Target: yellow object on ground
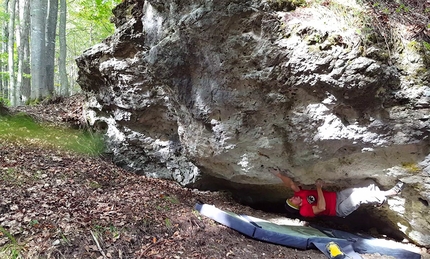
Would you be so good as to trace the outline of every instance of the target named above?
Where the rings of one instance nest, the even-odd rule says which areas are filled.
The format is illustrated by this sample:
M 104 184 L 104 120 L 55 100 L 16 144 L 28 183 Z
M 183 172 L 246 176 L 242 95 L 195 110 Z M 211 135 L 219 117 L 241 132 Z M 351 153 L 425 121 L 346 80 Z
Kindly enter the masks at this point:
M 341 250 L 339 246 L 339 245 L 334 242 L 329 242 L 326 247 L 331 259 L 344 259 L 346 256 Z

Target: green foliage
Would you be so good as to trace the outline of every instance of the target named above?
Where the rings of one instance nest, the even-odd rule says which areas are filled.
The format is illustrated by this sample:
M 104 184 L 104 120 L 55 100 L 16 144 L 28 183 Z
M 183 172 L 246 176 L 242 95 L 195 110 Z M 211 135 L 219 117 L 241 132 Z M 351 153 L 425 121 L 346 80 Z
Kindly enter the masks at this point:
M 9 72 L 5 71 L 1 71 L 3 72 L 0 72 L 0 77 L 4 80 L 8 80 L 10 79 Z M 2 63 L 6 63 L 8 62 L 4 62 Z
M 406 170 L 409 173 L 417 173 L 421 171 L 421 169 L 416 163 L 412 162 L 406 162 L 402 163 L 402 168 Z
M 25 105 L 29 105 L 30 106 L 39 104 L 41 102 L 37 99 L 28 99 L 25 104 Z
M 161 196 L 166 200 L 172 203 L 173 204 L 178 204 L 180 203 L 178 199 L 174 196 L 163 196 L 165 195 Z
M 200 212 L 196 210 L 193 210 L 192 212 L 196 217 L 198 220 L 202 220 L 202 218 Z
M 396 8 L 396 12 L 399 13 L 405 13 L 410 11 L 410 8 L 404 4 L 403 3 L 399 5 L 400 6 Z
M 21 253 L 24 249 L 24 246 L 20 245 L 15 238 L 11 233 L 1 226 L 0 227 L 0 231 L 2 235 L 7 237 L 9 241 L 7 244 L 0 247 L 0 258 L 9 259 L 14 259 L 23 258 L 21 254 Z
M 103 239 L 110 239 L 115 240 L 119 238 L 124 229 L 120 229 L 113 225 L 106 226 L 96 225 L 93 228 L 93 233 L 95 236 L 95 237 Z
M 417 52 L 420 51 L 420 44 L 416 41 L 410 41 L 407 45 L 408 48 Z
M 67 150 L 81 154 L 96 156 L 102 154 L 105 147 L 102 135 L 86 131 L 63 128 L 46 125 L 35 122 L 32 118 L 24 114 L 20 114 L 15 116 L 0 116 L 0 138 L 10 141 L 36 144 L 38 145 L 61 149 Z
M 69 31 L 68 36 L 68 41 L 74 41 L 81 46 L 83 50 L 96 43 L 100 42 L 114 32 L 114 26 L 110 21 L 112 14 L 112 10 L 121 0 L 104 1 L 100 0 L 78 0 L 76 1 L 69 1 L 68 5 L 69 15 L 68 27 Z
M 167 219 L 166 217 L 165 222 L 166 227 L 170 229 L 170 227 L 171 229 L 173 225 L 170 219 L 168 217 Z
M 316 44 L 321 43 L 325 40 L 327 36 L 326 35 L 322 35 L 318 33 L 314 33 L 305 38 L 305 39 L 308 45 L 312 45 Z
M 382 10 L 383 13 L 387 15 L 390 14 L 390 10 L 386 7 L 385 6 Z
M 4 52 L 0 53 L 0 61 L 3 63 L 7 63 L 8 61 L 8 54 L 7 52 Z M 1 41 L 3 42 L 4 40 L 2 39 Z
M 6 106 L 10 106 L 10 102 L 9 99 L 8 99 L 4 96 L 0 94 L 0 107 L 1 105 Z
M 1 226 L 0 227 L 0 232 L 10 240 L 10 242 L 16 244 L 17 242 L 15 238 L 5 229 Z
M 4 6 L 3 1 L 0 1 L 0 25 L 2 26 L 6 25 L 8 20 L 9 20 L 9 13 L 6 11 L 8 10 L 4 10 Z M 0 56 L 0 60 L 1 58 L 2 62 L 7 61 L 7 53 L 1 53 Z M 0 35 L 0 40 L 1 42 L 5 42 L 6 41 L 5 36 L 2 32 Z
M 411 41 L 407 44 L 407 48 L 417 53 L 421 53 L 420 54 L 423 58 L 424 61 L 426 65 L 428 65 L 430 58 L 430 43 L 429 43 L 425 41 Z
M 97 189 L 102 187 L 103 186 L 96 181 L 90 181 L 89 183 L 89 187 L 93 189 Z
M 34 226 L 38 225 L 39 223 L 39 221 L 34 219 L 30 221 L 29 224 L 29 225 L 33 227 Z
M 27 79 L 31 79 L 31 74 L 23 73 L 23 78 Z
M 120 0 L 67 0 L 67 45 L 67 57 L 66 64 L 69 76 L 71 76 L 69 83 L 71 92 L 76 92 L 80 91 L 80 87 L 76 84 L 76 67 L 75 58 L 83 53 L 87 49 L 103 41 L 104 39 L 113 34 L 115 28 L 113 23 L 109 22 L 112 15 L 112 9 L 122 1 Z
M 424 48 L 428 51 L 430 51 L 430 43 L 423 41 Z
M 2 175 L 0 176 L 0 180 L 16 186 L 19 186 L 23 184 L 23 180 L 18 172 L 13 168 L 8 168 L 8 169 L 4 171 Z

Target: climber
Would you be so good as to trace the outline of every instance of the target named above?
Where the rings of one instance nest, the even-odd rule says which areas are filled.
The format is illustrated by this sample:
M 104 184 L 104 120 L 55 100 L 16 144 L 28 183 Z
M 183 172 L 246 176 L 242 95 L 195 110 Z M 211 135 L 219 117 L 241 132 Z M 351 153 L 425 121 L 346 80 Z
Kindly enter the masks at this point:
M 289 170 L 282 170 L 275 168 L 269 168 L 269 172 L 281 179 L 283 183 L 294 191 L 294 196 L 286 200 L 285 208 L 290 212 L 295 214 L 299 213 L 302 217 L 314 217 L 318 215 L 331 216 L 346 217 L 358 208 L 361 204 L 375 204 L 380 207 L 386 201 L 386 197 L 394 196 L 399 194 L 405 186 L 404 182 L 399 182 L 388 191 L 381 191 L 373 182 L 371 183 L 367 182 L 355 187 L 348 188 L 338 192 L 333 192 L 322 190 L 325 183 L 320 178 L 315 181 L 316 190 L 303 190 L 293 181 L 289 175 L 292 175 Z

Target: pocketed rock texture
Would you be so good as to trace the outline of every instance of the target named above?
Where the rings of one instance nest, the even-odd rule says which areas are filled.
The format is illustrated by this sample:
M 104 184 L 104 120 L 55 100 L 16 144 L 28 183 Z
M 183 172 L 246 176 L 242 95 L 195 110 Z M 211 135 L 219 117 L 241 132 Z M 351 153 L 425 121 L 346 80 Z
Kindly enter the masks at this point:
M 125 0 L 114 9 L 115 33 L 103 42 L 85 51 L 77 60 L 79 71 L 78 82 L 89 97 L 86 113 L 91 125 L 105 132 L 115 162 L 138 173 L 152 177 L 172 179 L 183 185 L 207 189 L 223 189 L 232 191 L 238 200 L 249 205 L 276 202 L 291 194 L 266 168 L 273 166 L 292 169 L 294 180 L 305 186 L 311 186 L 317 178 L 325 178 L 329 190 L 337 190 L 371 177 L 385 190 L 400 180 L 408 184 L 401 196 L 390 199 L 385 207 L 375 212 L 374 217 L 388 222 L 408 239 L 420 245 L 430 247 L 429 209 L 430 193 L 429 119 L 430 97 L 429 49 L 416 47 L 414 39 L 406 37 L 408 24 L 397 24 L 397 42 L 390 44 L 374 31 L 367 32 L 363 20 L 367 19 L 371 7 L 346 1 L 301 7 L 276 5 L 273 1 L 241 0 L 192 0 L 188 1 L 168 0 Z M 424 27 L 424 37 L 430 30 Z

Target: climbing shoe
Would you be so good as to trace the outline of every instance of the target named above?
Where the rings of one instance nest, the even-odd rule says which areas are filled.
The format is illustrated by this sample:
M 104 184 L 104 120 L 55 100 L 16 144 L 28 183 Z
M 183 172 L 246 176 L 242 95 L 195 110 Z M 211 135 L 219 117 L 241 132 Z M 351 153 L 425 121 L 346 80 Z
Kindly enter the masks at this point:
M 395 192 L 397 194 L 399 194 L 405 187 L 405 183 L 404 183 L 400 181 L 398 182 L 397 182 L 395 186 L 390 189 Z

